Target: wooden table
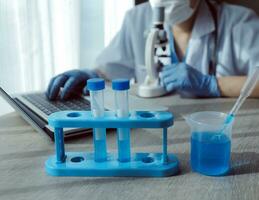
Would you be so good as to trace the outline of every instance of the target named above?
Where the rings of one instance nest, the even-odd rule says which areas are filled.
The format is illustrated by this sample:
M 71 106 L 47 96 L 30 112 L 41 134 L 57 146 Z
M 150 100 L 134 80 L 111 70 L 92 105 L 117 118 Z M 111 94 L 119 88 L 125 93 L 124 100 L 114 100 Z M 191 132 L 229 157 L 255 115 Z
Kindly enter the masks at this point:
M 174 152 L 179 158 L 181 165 L 181 173 L 176 176 L 165 178 L 99 178 L 77 177 L 52 177 L 47 175 L 44 170 L 44 163 L 48 156 L 54 153 L 54 146 L 53 142 L 44 136 L 36 132 L 15 113 L 8 114 L 0 118 L 0 199 L 27 199 L 41 200 L 66 199 L 113 199 L 111 200 L 134 199 L 138 200 L 147 199 L 173 199 L 196 200 L 213 199 L 217 200 L 226 199 L 249 199 L 254 200 L 259 199 L 259 100 L 253 99 L 246 102 L 236 119 L 233 130 L 232 155 L 232 171 L 228 176 L 222 177 L 209 177 L 191 172 L 189 161 L 189 154 L 190 146 L 189 141 L 190 135 L 188 126 L 180 116 L 197 111 L 212 110 L 227 112 L 233 106 L 234 99 L 182 99 L 177 96 L 157 99 L 145 100 L 145 104 L 169 106 L 169 108 L 175 115 L 175 126 L 169 130 L 169 152 Z M 132 151 L 161 151 L 161 139 L 162 135 L 154 130 L 142 129 L 132 131 Z M 92 151 L 92 139 L 90 135 L 79 139 L 66 141 L 66 151 Z M 108 146 L 110 151 L 116 151 L 116 138 L 114 132 L 108 132 Z

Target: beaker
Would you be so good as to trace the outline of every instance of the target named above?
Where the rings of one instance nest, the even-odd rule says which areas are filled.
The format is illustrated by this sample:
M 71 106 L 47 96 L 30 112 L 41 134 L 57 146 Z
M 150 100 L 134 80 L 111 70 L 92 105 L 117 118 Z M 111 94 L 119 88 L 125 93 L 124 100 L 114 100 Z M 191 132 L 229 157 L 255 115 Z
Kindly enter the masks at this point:
M 205 175 L 213 176 L 217 176 L 227 174 L 230 169 L 231 147 L 231 140 L 233 120 L 230 124 L 225 124 L 227 114 L 220 112 L 206 111 L 204 112 L 197 112 L 185 117 L 186 121 L 191 129 L 191 154 L 190 158 L 191 166 L 193 171 L 198 172 Z

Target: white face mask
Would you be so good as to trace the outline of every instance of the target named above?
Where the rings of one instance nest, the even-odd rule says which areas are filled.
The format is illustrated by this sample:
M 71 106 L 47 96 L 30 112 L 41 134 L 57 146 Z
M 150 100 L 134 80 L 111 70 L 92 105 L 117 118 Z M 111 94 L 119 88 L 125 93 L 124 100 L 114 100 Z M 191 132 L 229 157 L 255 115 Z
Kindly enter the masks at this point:
M 185 21 L 191 17 L 194 13 L 199 4 L 199 1 L 197 1 L 197 4 L 194 9 L 190 7 L 190 0 L 150 0 L 150 3 L 153 8 L 156 7 L 165 7 L 165 22 L 172 26 L 179 24 Z

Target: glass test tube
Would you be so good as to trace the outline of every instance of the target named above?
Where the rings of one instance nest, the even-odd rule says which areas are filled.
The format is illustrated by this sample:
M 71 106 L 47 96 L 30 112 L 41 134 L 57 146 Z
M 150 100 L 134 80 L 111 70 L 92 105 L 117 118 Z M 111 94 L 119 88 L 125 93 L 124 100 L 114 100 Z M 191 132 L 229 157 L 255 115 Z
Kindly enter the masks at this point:
M 104 115 L 104 96 L 103 91 L 105 87 L 105 83 L 103 79 L 96 78 L 94 79 L 90 79 L 87 81 L 87 85 L 88 89 L 90 92 L 91 110 L 93 117 L 97 118 L 98 117 L 103 117 Z M 95 161 L 100 162 L 104 161 L 107 159 L 107 155 L 106 134 L 106 129 L 104 128 L 95 128 L 94 131 L 94 138 L 93 136 L 94 143 Z
M 129 85 L 129 80 L 125 79 L 116 79 L 118 80 L 113 80 L 112 85 L 112 87 L 115 93 L 115 111 L 118 118 L 125 118 L 129 117 L 128 93 Z M 130 161 L 131 152 L 130 151 L 130 129 L 128 128 L 118 128 L 117 131 L 118 152 L 118 160 L 121 162 L 126 162 Z

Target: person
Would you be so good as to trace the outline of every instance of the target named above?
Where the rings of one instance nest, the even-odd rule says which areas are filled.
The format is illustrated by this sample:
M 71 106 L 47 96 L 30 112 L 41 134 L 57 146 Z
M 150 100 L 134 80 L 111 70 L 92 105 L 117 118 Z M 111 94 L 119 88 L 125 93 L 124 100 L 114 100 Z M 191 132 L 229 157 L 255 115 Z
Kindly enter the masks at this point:
M 160 74 L 160 78 L 165 87 L 168 92 L 185 92 L 198 97 L 234 97 L 238 96 L 248 74 L 253 72 L 253 68 L 259 66 L 259 36 L 259 19 L 255 12 L 247 8 L 222 2 L 209 0 L 164 0 L 168 5 L 166 8 L 166 20 L 165 24 L 169 27 L 167 31 L 169 36 L 172 61 L 170 65 L 164 66 Z M 126 13 L 123 24 L 120 30 L 108 46 L 102 52 L 98 57 L 93 71 L 87 70 L 74 70 L 62 73 L 53 78 L 50 82 L 46 93 L 48 98 L 51 100 L 58 98 L 59 93 L 61 99 L 66 99 L 71 97 L 76 94 L 86 93 L 86 80 L 93 77 L 103 77 L 109 80 L 116 78 L 134 78 L 139 83 L 143 82 L 145 75 L 144 63 L 145 47 L 145 33 L 152 25 L 152 8 L 149 2 L 135 7 Z M 257 86 L 252 95 L 254 97 L 259 97 L 259 87 Z

